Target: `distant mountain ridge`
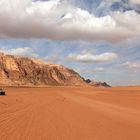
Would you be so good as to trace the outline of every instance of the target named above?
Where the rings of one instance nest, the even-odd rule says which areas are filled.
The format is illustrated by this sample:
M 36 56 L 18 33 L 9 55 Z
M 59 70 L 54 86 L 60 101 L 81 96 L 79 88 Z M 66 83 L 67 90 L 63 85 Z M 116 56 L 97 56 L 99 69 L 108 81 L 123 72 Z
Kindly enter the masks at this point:
M 29 58 L 13 56 L 14 55 L 9 55 L 2 53 L 0 53 L 0 85 L 7 86 L 45 86 L 49 85 L 54 86 L 60 86 L 58 85 L 65 86 L 93 86 L 97 87 L 102 86 L 108 87 L 110 86 L 105 83 L 98 83 L 94 81 L 94 84 L 90 79 L 86 80 L 73 70 L 65 67 L 61 65 L 52 64 L 48 64 L 44 62 L 41 60 Z
M 88 85 L 96 87 L 112 87 L 105 82 L 102 82 L 98 81 L 100 82 L 93 80 L 88 79 L 84 81 L 86 81 L 87 84 L 88 82 Z

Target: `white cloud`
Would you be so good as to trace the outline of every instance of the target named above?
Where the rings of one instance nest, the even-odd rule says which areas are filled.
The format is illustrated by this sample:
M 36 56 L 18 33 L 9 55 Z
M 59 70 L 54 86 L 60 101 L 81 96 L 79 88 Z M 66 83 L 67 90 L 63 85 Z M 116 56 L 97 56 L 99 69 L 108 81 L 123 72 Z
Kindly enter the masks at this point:
M 83 74 L 91 74 L 104 73 L 106 71 L 105 68 L 101 67 L 96 67 L 98 68 L 88 69 L 77 69 L 78 73 Z
M 95 69 L 91 71 L 94 73 L 100 73 L 105 72 L 105 69 L 101 67 L 97 67 L 99 68 L 95 68 Z
M 131 2 L 135 4 L 140 4 L 140 0 L 128 0 Z
M 0 52 L 2 52 L 8 54 L 19 56 L 25 56 L 36 57 L 34 58 L 39 57 L 38 54 L 34 53 L 33 54 L 33 49 L 30 47 L 23 47 L 15 48 L 11 49 L 3 47 L 5 48 L 1 49 L 0 48 Z
M 135 72 L 140 71 L 140 63 L 136 62 L 129 62 L 129 61 L 120 65 L 122 66 L 122 67 L 128 70 L 134 71 Z
M 68 57 L 68 59 L 78 62 L 87 63 L 101 63 L 110 62 L 114 60 L 118 57 L 118 55 L 114 53 L 109 53 L 95 54 L 88 53 L 84 54 L 70 54 Z
M 4 52 L 9 54 L 16 55 L 23 55 L 29 52 L 30 50 L 31 52 L 31 48 L 27 47 L 25 47 L 21 48 L 9 49 L 11 50 L 7 49 L 9 50 L 3 50 Z
M 113 14 L 102 17 L 97 17 L 93 14 L 91 14 L 87 11 L 72 5 L 67 0 L 62 0 L 38 1 L 34 2 L 30 0 L 0 0 L 0 38 L 29 38 L 46 38 L 54 40 L 81 40 L 92 41 L 97 40 L 118 41 L 133 37 L 140 37 L 140 22 L 140 15 L 133 11 L 125 12 L 124 13 L 118 12 L 114 12 Z

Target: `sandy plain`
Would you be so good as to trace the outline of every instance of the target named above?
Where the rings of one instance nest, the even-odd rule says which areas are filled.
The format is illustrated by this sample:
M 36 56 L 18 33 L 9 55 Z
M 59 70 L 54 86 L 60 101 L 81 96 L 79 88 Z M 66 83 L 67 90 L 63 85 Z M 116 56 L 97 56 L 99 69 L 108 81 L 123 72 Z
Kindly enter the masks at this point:
M 124 87 L 104 88 L 82 87 L 58 87 L 36 88 L 12 88 L 5 88 L 7 96 L 0 96 L 0 140 L 140 140 L 140 87 Z

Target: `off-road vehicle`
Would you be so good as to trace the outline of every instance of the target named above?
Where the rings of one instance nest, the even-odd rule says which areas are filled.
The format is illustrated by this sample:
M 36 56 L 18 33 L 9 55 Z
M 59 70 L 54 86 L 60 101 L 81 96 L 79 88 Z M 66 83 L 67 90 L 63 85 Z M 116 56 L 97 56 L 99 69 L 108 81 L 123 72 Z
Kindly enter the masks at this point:
M 4 92 L 1 88 L 0 91 L 0 96 L 3 95 L 5 95 L 5 90 Z

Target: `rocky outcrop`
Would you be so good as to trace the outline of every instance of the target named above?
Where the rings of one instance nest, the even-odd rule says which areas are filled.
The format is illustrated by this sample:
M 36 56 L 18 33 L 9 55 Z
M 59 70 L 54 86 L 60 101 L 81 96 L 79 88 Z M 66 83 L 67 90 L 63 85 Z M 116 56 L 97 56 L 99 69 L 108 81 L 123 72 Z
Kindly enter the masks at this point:
M 94 80 L 86 79 L 85 81 L 88 85 L 96 87 L 112 87 L 109 85 L 105 82 L 98 82 Z
M 34 59 L 25 58 L 21 57 L 16 57 L 11 55 L 7 55 L 3 53 L 0 53 L 0 85 L 9 86 L 37 86 L 56 85 L 74 85 L 79 86 L 77 85 L 83 86 L 87 86 L 102 87 L 100 86 L 106 87 L 110 87 L 107 83 L 103 82 L 97 82 L 93 80 L 88 79 L 86 80 L 79 75 L 78 73 L 71 69 L 65 67 L 61 65 L 50 64 L 46 64 L 46 63 L 40 60 Z
M 46 64 L 46 63 L 39 60 L 31 59 L 27 58 L 17 57 L 11 55 L 7 55 L 2 53 L 0 53 L 0 85 L 21 86 L 28 85 L 26 86 L 37 85 L 86 85 L 86 83 L 83 79 L 78 73 L 71 69 L 65 67 L 61 65 Z

